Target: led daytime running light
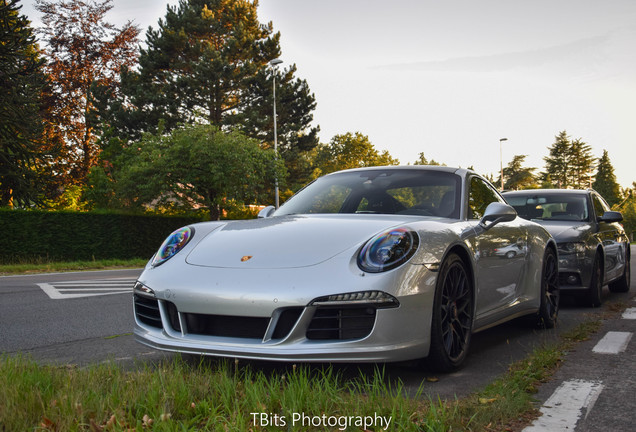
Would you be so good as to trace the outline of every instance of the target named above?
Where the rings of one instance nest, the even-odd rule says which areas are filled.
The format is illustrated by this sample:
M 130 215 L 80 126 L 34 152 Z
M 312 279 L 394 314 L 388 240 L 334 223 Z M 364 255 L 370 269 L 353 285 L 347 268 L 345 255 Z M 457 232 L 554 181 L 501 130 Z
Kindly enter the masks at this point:
M 309 305 L 318 306 L 329 306 L 352 305 L 373 305 L 379 307 L 396 307 L 400 305 L 397 299 L 391 295 L 381 291 L 364 291 L 362 292 L 344 293 L 320 297 L 312 301 Z

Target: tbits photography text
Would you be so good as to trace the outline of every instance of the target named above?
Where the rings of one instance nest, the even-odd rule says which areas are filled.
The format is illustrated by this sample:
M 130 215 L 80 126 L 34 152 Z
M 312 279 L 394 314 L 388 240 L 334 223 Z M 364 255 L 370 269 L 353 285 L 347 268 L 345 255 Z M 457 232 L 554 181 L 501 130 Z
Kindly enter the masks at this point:
M 289 415 L 283 415 L 271 413 L 257 412 L 250 413 L 252 422 L 255 426 L 266 427 L 270 426 L 279 427 L 294 427 L 307 428 L 311 427 L 330 428 L 343 431 L 350 427 L 360 428 L 366 430 L 373 428 L 377 430 L 388 430 L 392 420 L 390 416 L 382 416 L 376 413 L 372 416 L 348 415 L 329 415 L 325 414 L 317 415 L 313 415 L 302 412 Z

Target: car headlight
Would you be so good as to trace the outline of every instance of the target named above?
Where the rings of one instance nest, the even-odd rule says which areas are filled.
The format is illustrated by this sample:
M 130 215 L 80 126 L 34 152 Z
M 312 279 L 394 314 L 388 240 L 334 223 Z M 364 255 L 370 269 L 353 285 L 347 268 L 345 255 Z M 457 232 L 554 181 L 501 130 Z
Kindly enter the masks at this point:
M 178 229 L 169 235 L 163 243 L 153 258 L 151 264 L 153 268 L 165 262 L 182 250 L 193 236 L 194 234 L 194 228 L 188 227 L 185 227 Z
M 568 254 L 581 253 L 585 252 L 585 243 L 581 242 L 569 242 L 565 243 L 558 243 L 558 249 L 560 253 Z
M 391 270 L 401 265 L 411 258 L 418 248 L 419 242 L 419 238 L 416 232 L 403 228 L 397 228 L 377 235 L 371 239 L 363 246 L 358 254 L 357 261 L 359 268 L 366 272 L 375 273 Z

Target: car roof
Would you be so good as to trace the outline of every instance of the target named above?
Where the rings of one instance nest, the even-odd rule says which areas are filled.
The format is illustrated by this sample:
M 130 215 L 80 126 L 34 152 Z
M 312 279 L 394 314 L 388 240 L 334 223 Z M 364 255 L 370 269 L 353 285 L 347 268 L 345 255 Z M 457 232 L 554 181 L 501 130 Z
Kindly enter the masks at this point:
M 535 195 L 539 194 L 550 195 L 586 195 L 592 192 L 592 189 L 525 189 L 527 190 L 511 191 L 506 191 L 501 194 L 505 196 L 520 195 Z
M 464 176 L 468 173 L 473 173 L 473 171 L 465 169 L 452 167 L 443 166 L 427 165 L 399 165 L 397 166 L 393 165 L 391 166 L 379 166 L 355 168 L 333 172 L 326 175 L 329 175 L 346 172 L 372 171 L 375 170 L 412 170 L 435 171 L 454 173 Z

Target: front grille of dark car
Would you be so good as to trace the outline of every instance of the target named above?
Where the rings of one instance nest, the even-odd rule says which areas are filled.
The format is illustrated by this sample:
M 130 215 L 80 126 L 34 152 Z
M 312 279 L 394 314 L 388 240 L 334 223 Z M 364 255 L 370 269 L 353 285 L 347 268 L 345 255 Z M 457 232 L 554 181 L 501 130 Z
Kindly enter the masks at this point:
M 307 339 L 316 340 L 347 340 L 364 338 L 370 334 L 375 323 L 376 309 L 368 306 L 358 306 L 354 307 L 321 307 L 316 310 L 306 333 Z
M 158 300 L 134 294 L 134 305 L 136 317 L 140 322 L 153 327 L 162 328 L 161 316 L 160 316 Z

